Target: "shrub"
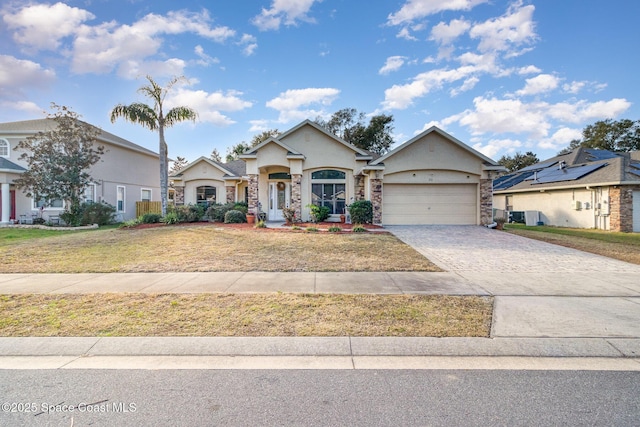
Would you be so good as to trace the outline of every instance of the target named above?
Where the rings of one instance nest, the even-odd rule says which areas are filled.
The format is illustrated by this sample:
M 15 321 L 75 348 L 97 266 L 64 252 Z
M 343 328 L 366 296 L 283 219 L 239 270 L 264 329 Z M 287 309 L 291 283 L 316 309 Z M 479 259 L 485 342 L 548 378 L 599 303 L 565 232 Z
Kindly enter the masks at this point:
M 306 227 L 305 231 L 306 230 L 308 232 L 318 232 L 318 228 L 314 227 Z
M 328 228 L 328 231 L 331 232 L 341 232 L 342 230 L 343 229 L 337 226 L 332 226 Z
M 161 221 L 167 224 L 175 224 L 179 223 L 179 218 L 176 212 L 169 212 Z
M 320 206 L 311 204 L 306 206 L 311 209 L 310 210 L 311 221 L 315 223 L 321 222 L 325 220 L 329 217 L 330 213 L 330 209 L 325 206 Z
M 359 200 L 352 203 L 349 207 L 349 211 L 351 218 L 351 222 L 354 224 L 368 224 L 372 223 L 373 219 L 373 209 L 371 201 L 367 200 Z
M 141 216 L 141 223 L 146 224 L 152 224 L 159 223 L 161 219 L 162 218 L 160 214 L 154 213 L 147 213 Z
M 190 204 L 191 205 L 172 206 L 168 209 L 168 213 L 175 213 L 178 218 L 178 222 L 182 223 L 187 222 L 195 222 L 200 221 L 203 217 L 205 213 L 205 209 L 203 206 Z
M 247 222 L 245 214 L 243 212 L 236 210 L 230 210 L 228 211 L 227 211 L 224 217 L 224 223 L 243 223 Z
M 223 204 L 217 203 L 210 206 L 206 213 L 207 217 L 212 221 L 217 222 L 224 222 L 226 213 L 231 210 L 241 210 L 239 209 L 234 209 L 235 205 L 232 203 Z
M 365 228 L 361 225 L 356 225 L 352 228 L 352 232 L 356 233 L 363 232 L 367 232 L 367 229 Z
M 301 230 L 301 227 L 297 226 L 298 225 L 293 225 L 291 229 L 294 230 Z
M 287 224 L 292 224 L 296 221 L 295 214 L 295 209 L 293 208 L 286 208 L 286 207 L 282 209 L 283 215 Z
M 243 212 L 245 215 L 248 211 L 248 203 L 246 202 L 237 202 L 233 205 L 233 209 L 236 210 Z
M 121 224 L 119 228 L 129 228 L 134 227 L 140 224 L 141 222 L 142 217 L 138 217 L 138 218 L 131 219 L 126 221 Z
M 89 225 L 96 224 L 100 226 L 111 224 L 115 221 L 116 207 L 105 202 L 100 202 L 98 203 L 86 203 L 82 205 L 82 211 L 81 225 Z
M 264 221 L 262 220 L 258 221 L 255 225 L 255 228 L 267 228 L 267 227 Z

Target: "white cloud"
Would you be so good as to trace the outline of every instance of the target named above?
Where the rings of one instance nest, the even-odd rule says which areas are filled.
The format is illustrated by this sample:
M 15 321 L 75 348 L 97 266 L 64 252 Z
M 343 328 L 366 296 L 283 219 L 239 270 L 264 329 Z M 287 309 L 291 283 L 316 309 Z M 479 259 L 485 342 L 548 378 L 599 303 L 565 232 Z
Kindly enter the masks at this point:
M 402 38 L 406 40 L 413 41 L 417 41 L 418 39 L 410 33 L 408 28 L 404 27 L 397 33 L 396 37 L 398 38 Z
M 277 97 L 267 102 L 265 106 L 278 110 L 280 114 L 278 121 L 282 123 L 309 118 L 325 114 L 322 109 L 318 110 L 303 108 L 314 104 L 318 104 L 322 106 L 329 106 L 341 92 L 337 89 L 333 88 L 308 88 L 300 89 L 288 90 L 282 93 Z
M 396 12 L 389 15 L 387 21 L 388 25 L 399 25 L 409 23 L 440 12 L 451 10 L 469 10 L 478 5 L 490 1 L 488 0 L 407 0 L 403 6 Z
M 54 81 L 56 76 L 54 71 L 49 69 L 43 69 L 40 64 L 27 60 L 23 60 L 7 55 L 0 55 L 0 96 L 4 97 L 21 95 L 21 88 L 25 87 L 35 89 L 40 89 L 48 87 Z
M 184 69 L 187 65 L 185 61 L 177 58 L 171 58 L 164 61 L 139 61 L 131 59 L 121 63 L 118 67 L 117 71 L 119 76 L 126 79 L 135 79 L 145 75 L 164 76 L 182 75 Z
M 472 147 L 476 150 L 489 157 L 490 158 L 494 158 L 498 153 L 502 152 L 513 153 L 519 148 L 523 146 L 522 142 L 518 140 L 508 139 L 490 139 L 486 144 L 478 143 L 474 144 Z
M 566 127 L 562 127 L 562 128 L 553 133 L 553 135 L 549 138 L 543 139 L 538 143 L 538 147 L 542 149 L 547 149 L 558 150 L 568 146 L 572 140 L 579 139 L 583 136 L 581 130 Z
M 392 56 L 387 58 L 384 66 L 379 70 L 379 74 L 385 75 L 398 70 L 405 64 L 406 57 L 402 56 Z
M 502 51 L 512 51 L 513 48 L 532 43 L 536 40 L 535 25 L 533 21 L 533 13 L 535 9 L 534 5 L 522 6 L 519 2 L 510 7 L 506 14 L 500 17 L 487 20 L 483 23 L 475 25 L 471 28 L 469 34 L 472 39 L 480 39 L 478 48 L 481 52 Z
M 453 98 L 454 97 L 460 94 L 460 93 L 468 91 L 474 88 L 476 84 L 480 81 L 480 79 L 474 76 L 465 80 L 462 85 L 458 88 L 451 89 L 450 94 Z
M 201 45 L 198 45 L 194 48 L 194 52 L 200 59 L 196 62 L 200 65 L 207 67 L 211 64 L 217 64 L 221 61 L 218 58 L 212 57 L 205 52 L 203 47 Z
M 436 25 L 432 28 L 430 39 L 435 41 L 438 43 L 447 45 L 453 42 L 457 38 L 466 32 L 472 26 L 469 22 L 462 19 L 454 19 L 448 24 L 441 22 Z
M 538 67 L 531 65 L 523 67 L 522 67 L 517 70 L 519 71 L 517 71 L 519 75 L 534 74 L 541 73 L 541 71 Z
M 217 92 L 209 93 L 202 90 L 193 90 L 182 88 L 177 88 L 170 93 L 166 100 L 167 106 L 169 108 L 180 105 L 187 105 L 197 111 L 199 120 L 205 122 L 209 122 L 219 126 L 227 126 L 236 122 L 220 112 L 233 112 L 252 107 L 252 103 L 241 98 L 243 94 L 237 91 Z
M 582 123 L 586 121 L 596 120 L 617 117 L 631 107 L 631 103 L 625 99 L 615 98 L 609 101 L 601 101 L 591 102 L 584 100 L 580 100 L 573 103 L 566 102 L 550 105 L 544 104 L 547 108 L 547 113 L 551 118 L 568 123 Z
M 23 112 L 30 116 L 45 116 L 45 109 L 40 107 L 36 104 L 32 102 L 28 101 L 18 101 L 14 102 L 8 101 L 0 101 L 0 109 L 12 112 L 13 113 L 18 112 Z
M 268 120 L 252 120 L 248 122 L 252 125 L 249 129 L 250 132 L 259 133 L 257 132 L 262 132 L 266 131 L 270 129 Z
M 316 0 L 273 0 L 270 9 L 262 8 L 261 13 L 253 18 L 252 23 L 262 31 L 274 30 L 278 30 L 283 23 L 287 26 L 297 25 L 298 21 L 313 23 L 315 20 L 307 15 Z
M 558 77 L 548 74 L 541 74 L 537 76 L 529 79 L 526 79 L 526 83 L 524 88 L 515 92 L 518 95 L 534 95 L 542 93 L 549 92 L 557 88 L 559 84 L 560 80 Z
M 246 33 L 242 35 L 241 40 L 237 43 L 243 47 L 243 54 L 246 56 L 250 56 L 254 54 L 258 46 L 256 37 Z
M 2 17 L 8 28 L 16 31 L 13 35 L 14 40 L 20 44 L 38 49 L 45 49 L 54 50 L 59 47 L 61 39 L 74 34 L 81 23 L 96 18 L 93 14 L 85 10 L 69 6 L 60 2 L 53 5 L 39 4 L 26 6 L 14 13 L 7 12 Z

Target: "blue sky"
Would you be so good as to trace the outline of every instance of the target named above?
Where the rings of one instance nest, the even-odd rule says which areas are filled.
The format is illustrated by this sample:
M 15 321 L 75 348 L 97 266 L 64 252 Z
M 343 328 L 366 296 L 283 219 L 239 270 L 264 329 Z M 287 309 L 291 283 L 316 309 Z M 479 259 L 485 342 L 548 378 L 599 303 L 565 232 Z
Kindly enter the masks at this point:
M 177 125 L 166 132 L 170 157 L 182 156 L 190 160 L 209 155 L 215 147 L 224 156 L 229 147 L 268 129 L 286 130 L 305 119 L 314 119 L 348 107 L 370 114 L 392 114 L 395 119 L 394 135 L 397 146 L 434 124 L 492 158 L 533 150 L 541 160 L 552 156 L 579 136 L 584 126 L 605 118 L 639 119 L 638 54 L 640 2 L 633 0 L 519 0 L 396 0 L 380 1 L 358 0 L 129 1 L 89 0 L 50 2 L 11 0 L 0 6 L 0 116 L 2 121 L 42 118 L 52 102 L 70 107 L 89 122 L 157 152 L 157 134 L 123 121 L 110 124 L 109 113 L 115 104 L 146 100 L 136 92 L 147 74 L 164 83 L 173 75 L 184 75 L 188 82 L 173 89 L 165 103 L 190 106 L 199 112 L 198 122 Z

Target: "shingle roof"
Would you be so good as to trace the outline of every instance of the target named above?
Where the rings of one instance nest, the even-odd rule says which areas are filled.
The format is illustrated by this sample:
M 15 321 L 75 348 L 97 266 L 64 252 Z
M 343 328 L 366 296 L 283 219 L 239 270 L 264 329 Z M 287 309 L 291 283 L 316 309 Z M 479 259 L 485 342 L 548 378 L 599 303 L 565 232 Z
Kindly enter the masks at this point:
M 2 157 L 0 157 L 0 170 L 6 171 L 19 172 L 23 172 L 27 170 L 23 167 L 14 163 L 7 159 Z
M 640 162 L 634 160 L 639 152 L 621 153 L 579 147 L 572 151 L 538 163 L 494 180 L 494 192 L 523 191 L 529 190 L 534 191 L 559 187 L 583 187 L 587 185 L 595 186 L 634 182 L 640 183 Z
M 53 129 L 57 123 L 52 119 L 44 118 L 46 119 L 40 119 L 10 122 L 0 123 L 0 135 L 7 134 L 34 134 L 38 132 L 44 132 Z M 132 142 L 100 129 L 99 140 L 133 150 L 158 157 L 158 154 Z

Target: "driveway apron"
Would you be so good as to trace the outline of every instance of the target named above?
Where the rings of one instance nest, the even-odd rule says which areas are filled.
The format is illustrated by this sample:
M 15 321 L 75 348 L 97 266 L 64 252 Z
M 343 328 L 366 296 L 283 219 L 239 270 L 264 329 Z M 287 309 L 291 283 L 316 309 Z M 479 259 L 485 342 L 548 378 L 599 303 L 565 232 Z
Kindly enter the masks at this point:
M 492 337 L 640 337 L 640 266 L 479 226 L 386 226 L 389 231 L 443 269 L 456 274 L 473 286 L 482 288 L 495 297 Z

